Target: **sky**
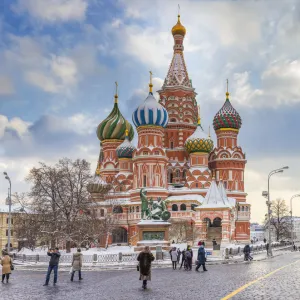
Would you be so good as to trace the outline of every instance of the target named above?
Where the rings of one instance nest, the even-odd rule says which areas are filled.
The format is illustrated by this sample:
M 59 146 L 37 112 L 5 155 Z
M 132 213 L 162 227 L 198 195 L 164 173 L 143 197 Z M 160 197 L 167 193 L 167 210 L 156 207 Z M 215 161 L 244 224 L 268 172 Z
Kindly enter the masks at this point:
M 121 112 L 131 122 L 132 111 L 146 98 L 150 69 L 153 73 L 154 90 L 159 90 L 167 73 L 173 51 L 172 27 L 177 21 L 178 3 L 180 7 L 181 20 L 187 31 L 184 43 L 185 49 L 184 53 L 189 75 L 198 94 L 196 99 L 200 105 L 203 127 L 207 130 L 225 99 L 226 81 L 228 77 L 231 102 L 241 116 L 243 124 L 239 134 L 238 142 L 246 154 L 245 189 L 248 194 L 247 200 L 252 206 L 252 221 L 262 222 L 266 211 L 265 199 L 260 194 L 267 189 L 267 179 L 270 171 L 285 166 L 290 166 L 284 173 L 271 177 L 271 199 L 284 198 L 288 204 L 291 196 L 300 192 L 300 117 L 300 1 L 296 0 L 244 0 L 221 1 L 171 0 L 1 0 L 0 8 L 0 170 L 8 172 L 12 180 L 12 192 L 28 191 L 30 187 L 24 180 L 30 169 L 41 161 L 52 164 L 62 157 L 87 159 L 95 170 L 99 152 L 99 141 L 96 136 L 96 128 L 112 109 L 115 90 L 115 80 L 119 85 L 119 104 Z M 0 182 L 0 202 L 6 198 L 8 183 L 4 178 Z M 300 215 L 300 198 L 294 198 L 294 214 Z M 211 135 L 216 142 L 215 134 Z

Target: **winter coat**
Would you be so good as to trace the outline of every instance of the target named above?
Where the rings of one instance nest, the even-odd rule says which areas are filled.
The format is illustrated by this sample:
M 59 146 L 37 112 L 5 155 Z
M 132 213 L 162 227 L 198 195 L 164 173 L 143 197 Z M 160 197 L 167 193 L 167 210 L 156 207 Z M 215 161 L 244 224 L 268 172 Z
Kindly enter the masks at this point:
M 172 262 L 173 262 L 177 261 L 178 255 L 178 254 L 176 250 L 175 250 L 171 251 L 170 255 L 171 253 L 171 258 Z
M 139 260 L 140 276 L 139 280 L 151 280 L 151 262 L 154 261 L 154 257 L 152 253 L 151 252 L 147 252 L 141 251 L 137 258 L 138 262 Z
M 185 254 L 185 258 L 190 259 L 194 258 L 193 257 L 193 252 L 190 248 L 189 250 L 186 250 Z M 190 255 L 188 253 L 189 251 Z
M 82 255 L 83 257 L 82 253 L 78 252 L 74 253 L 73 256 L 72 265 L 73 271 L 77 271 L 81 270 L 82 266 Z
M 55 253 L 56 252 L 50 253 L 52 252 L 47 252 L 47 255 L 50 256 L 51 256 L 49 264 L 49 266 L 58 266 L 60 257 L 62 255 L 59 252 Z
M 9 255 L 4 255 L 6 256 L 2 257 L 1 261 L 2 269 L 2 274 L 11 274 L 11 268 L 12 260 Z
M 198 251 L 198 255 L 197 260 L 198 260 L 198 264 L 204 264 L 206 259 L 205 258 L 205 249 L 202 247 L 200 247 Z
M 246 245 L 243 250 L 244 253 L 250 253 L 251 250 L 249 245 Z

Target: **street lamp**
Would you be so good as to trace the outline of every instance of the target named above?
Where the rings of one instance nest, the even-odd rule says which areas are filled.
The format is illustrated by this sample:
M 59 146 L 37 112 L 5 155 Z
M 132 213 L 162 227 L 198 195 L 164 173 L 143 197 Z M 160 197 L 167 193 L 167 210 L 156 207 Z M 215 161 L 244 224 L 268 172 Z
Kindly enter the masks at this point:
M 268 215 L 269 230 L 268 231 L 268 242 L 269 246 L 267 255 L 271 257 L 273 256 L 272 253 L 271 236 L 271 225 L 270 221 L 271 217 L 271 212 L 270 208 L 271 204 L 270 199 L 270 180 L 271 176 L 278 173 L 282 173 L 282 172 L 290 167 L 286 166 L 278 169 L 276 169 L 271 171 L 268 176 L 268 186 L 267 197 Z M 263 196 L 266 195 L 265 191 L 264 193 L 263 191 Z
M 11 181 L 9 176 L 8 176 L 7 172 L 3 172 L 3 173 L 5 177 L 9 182 L 10 187 L 9 190 L 8 201 L 9 209 L 9 213 L 8 230 L 8 239 L 7 250 L 8 254 L 10 251 L 11 235 Z
M 292 196 L 290 200 L 290 206 L 291 212 L 290 210 L 291 218 L 291 230 L 292 244 L 293 246 L 293 241 L 294 237 L 293 236 L 294 232 L 293 228 L 294 230 L 293 226 L 294 224 L 293 219 L 292 204 L 292 200 L 297 197 L 300 197 L 300 194 L 296 194 Z

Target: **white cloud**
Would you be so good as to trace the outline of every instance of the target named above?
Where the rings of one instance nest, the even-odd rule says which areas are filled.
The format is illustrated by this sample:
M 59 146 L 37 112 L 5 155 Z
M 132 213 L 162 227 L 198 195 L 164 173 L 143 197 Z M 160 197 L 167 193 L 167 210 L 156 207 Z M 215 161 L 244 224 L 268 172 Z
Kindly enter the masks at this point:
M 10 120 L 4 115 L 0 115 L 0 137 L 1 139 L 4 135 L 6 129 L 12 129 L 16 131 L 18 133 L 19 137 L 23 137 L 24 135 L 28 134 L 28 128 L 30 125 L 30 123 L 23 120 L 19 118 L 15 117 Z
M 44 22 L 51 23 L 63 22 L 72 21 L 84 21 L 88 5 L 87 0 L 19 0 L 15 6 L 13 6 L 14 11 L 19 13 L 28 12 L 32 17 Z
M 2 75 L 0 75 L 0 96 L 3 95 L 10 95 L 14 93 L 15 91 L 12 81 L 9 77 Z

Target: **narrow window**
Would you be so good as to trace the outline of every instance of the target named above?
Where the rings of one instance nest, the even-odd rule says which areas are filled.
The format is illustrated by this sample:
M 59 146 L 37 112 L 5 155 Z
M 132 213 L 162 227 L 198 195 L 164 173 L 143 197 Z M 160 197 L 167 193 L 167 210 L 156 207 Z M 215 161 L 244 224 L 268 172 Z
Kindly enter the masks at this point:
M 147 176 L 145 175 L 143 175 L 143 187 L 146 187 L 147 185 Z

